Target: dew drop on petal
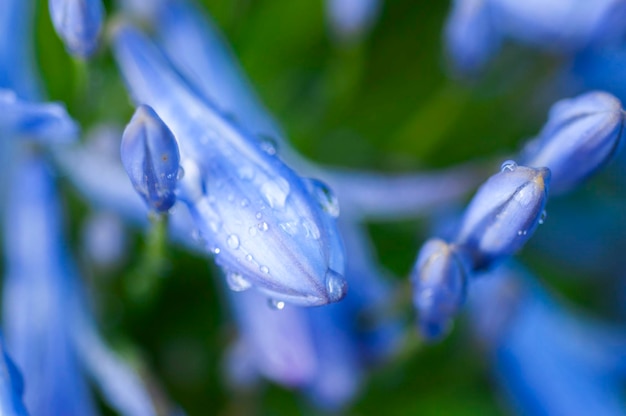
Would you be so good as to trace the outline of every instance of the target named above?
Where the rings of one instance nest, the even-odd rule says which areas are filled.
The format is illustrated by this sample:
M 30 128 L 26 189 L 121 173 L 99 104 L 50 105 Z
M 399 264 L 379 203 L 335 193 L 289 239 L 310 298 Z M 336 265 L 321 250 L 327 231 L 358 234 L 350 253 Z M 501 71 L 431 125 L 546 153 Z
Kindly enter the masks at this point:
M 230 289 L 236 292 L 240 292 L 248 289 L 253 285 L 249 281 L 244 278 L 242 274 L 235 272 L 228 272 L 226 276 L 228 285 Z
M 261 185 L 260 191 L 270 207 L 280 209 L 284 207 L 290 192 L 290 186 L 287 180 L 281 177 L 276 177 L 275 179 L 266 181 L 263 185 Z
M 262 214 L 261 212 L 258 212 L 255 214 L 255 218 L 260 220 L 262 218 Z
M 283 222 L 285 223 L 280 223 L 279 226 L 285 233 L 291 236 L 297 235 L 298 231 L 298 224 L 295 222 Z
M 336 302 L 344 298 L 347 292 L 348 288 L 347 282 L 343 276 L 332 269 L 328 269 L 325 278 L 325 282 L 328 295 L 330 302 Z
M 501 172 L 510 172 L 514 171 L 517 167 L 518 166 L 516 162 L 512 160 L 506 160 L 506 161 L 502 163 L 501 168 L 500 167 Z
M 309 191 L 316 201 L 320 204 L 321 208 L 331 216 L 335 218 L 339 217 L 340 210 L 338 201 L 335 195 L 328 185 L 321 181 L 316 179 L 309 179 L 307 183 L 308 185 Z
M 215 247 L 213 250 L 213 253 L 216 255 L 220 254 L 221 250 L 219 247 Z
M 254 259 L 252 255 L 251 254 L 247 254 L 245 258 L 246 258 L 247 261 L 252 262 Z
M 260 268 L 259 268 L 261 272 L 265 274 L 269 274 L 270 271 L 268 267 L 266 266 L 260 266 Z
M 259 137 L 259 141 L 261 149 L 266 153 L 271 156 L 276 155 L 278 147 L 277 142 L 274 138 L 267 136 L 262 135 L 260 136 Z
M 286 302 L 273 299 L 268 299 L 268 305 L 271 309 L 276 310 L 283 310 L 285 306 L 285 303 Z
M 519 235 L 517 236 L 523 236 L 527 235 L 527 230 L 518 230 L 517 234 Z
M 233 234 L 232 234 L 228 237 L 227 242 L 228 246 L 232 249 L 238 249 L 240 244 L 240 241 L 237 235 Z
M 255 236 L 257 233 L 257 228 L 256 226 L 252 226 L 248 229 L 248 233 L 252 236 Z
M 240 202 L 241 207 L 244 208 L 249 206 L 250 204 L 250 200 L 247 198 L 243 198 Z
M 262 222 L 257 225 L 257 226 L 259 230 L 264 231 L 268 231 L 269 227 L 268 223 L 266 222 Z
M 303 227 L 304 228 L 306 237 L 308 237 L 312 239 L 317 240 L 320 238 L 320 231 L 316 224 L 311 221 L 307 219 L 303 218 L 301 222 Z
M 545 210 L 543 210 L 540 215 L 540 217 L 538 221 L 539 224 L 544 224 L 544 223 L 547 218 L 547 211 Z
M 185 175 L 185 171 L 182 166 L 180 166 L 177 172 L 176 180 L 181 180 L 183 179 Z

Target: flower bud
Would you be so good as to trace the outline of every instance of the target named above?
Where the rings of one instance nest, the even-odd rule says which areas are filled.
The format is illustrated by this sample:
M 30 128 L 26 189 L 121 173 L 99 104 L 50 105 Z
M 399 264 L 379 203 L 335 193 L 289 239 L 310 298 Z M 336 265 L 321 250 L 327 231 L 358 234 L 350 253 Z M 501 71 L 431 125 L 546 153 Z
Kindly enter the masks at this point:
M 176 201 L 175 190 L 178 178 L 180 166 L 180 159 L 177 142 L 170 130 L 149 106 L 141 105 L 137 109 L 130 122 L 124 131 L 121 146 L 121 156 L 123 164 L 134 187 L 149 207 L 157 212 L 165 212 L 171 208 Z
M 69 53 L 78 57 L 87 58 L 94 52 L 98 45 L 98 40 L 103 20 L 104 10 L 101 0 L 49 0 L 49 8 L 52 22 L 57 33 L 63 41 Z
M 420 330 L 424 337 L 431 340 L 439 338 L 447 332 L 451 320 L 458 312 L 465 299 L 468 269 L 461 254 L 457 252 L 456 247 L 438 239 L 431 239 L 425 243 L 420 252 L 411 276 L 411 280 L 413 288 L 413 302 L 418 314 Z
M 490 178 L 479 189 L 466 210 L 455 243 L 462 246 L 471 256 L 474 270 L 489 267 L 491 263 L 516 252 L 526 243 L 542 219 L 547 196 L 550 171 L 546 168 L 537 169 L 519 166 L 510 160 L 502 165 L 501 171 Z
M 615 152 L 619 145 L 624 123 L 624 113 L 618 99 L 611 95 L 603 92 L 591 92 L 571 99 L 561 100 L 552 106 L 548 121 L 537 138 L 528 145 L 523 154 L 525 165 L 536 167 L 548 166 L 552 174 L 551 190 L 558 193 L 568 191 L 577 185 L 605 164 Z
M 216 261 L 226 272 L 241 275 L 247 286 L 255 286 L 273 299 L 310 306 L 339 301 L 346 295 L 347 285 L 342 275 L 344 268 L 343 248 L 335 221 L 338 210 L 330 190 L 320 182 L 302 179 L 276 156 L 276 147 L 269 141 L 260 141 L 220 112 L 185 83 L 167 60 L 146 37 L 133 28 L 121 24 L 113 32 L 116 59 L 134 98 L 152 106 L 172 130 L 179 142 L 182 168 L 186 172 L 180 184 L 179 199 L 187 205 L 196 226 L 195 234 L 205 243 L 205 247 L 216 256 Z

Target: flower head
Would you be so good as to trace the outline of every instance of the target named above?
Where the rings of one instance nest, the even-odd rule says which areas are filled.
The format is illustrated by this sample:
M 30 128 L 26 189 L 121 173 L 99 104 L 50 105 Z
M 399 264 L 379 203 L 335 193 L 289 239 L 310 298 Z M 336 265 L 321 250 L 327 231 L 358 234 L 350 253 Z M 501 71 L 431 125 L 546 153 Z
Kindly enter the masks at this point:
M 542 219 L 551 172 L 546 168 L 536 169 L 517 165 L 514 161 L 507 161 L 502 166 L 501 171 L 491 177 L 478 190 L 465 212 L 455 243 L 463 246 L 471 255 L 474 268 L 488 267 L 491 263 L 516 252 L 526 243 Z
M 124 132 L 121 145 L 121 160 L 136 190 L 145 201 L 149 207 L 157 212 L 165 212 L 171 208 L 176 201 L 175 190 L 179 176 L 180 164 L 180 158 L 177 142 L 170 130 L 150 107 L 146 105 L 140 105 Z
M 592 92 L 570 99 L 562 100 L 554 104 L 551 108 L 548 121 L 537 138 L 528 145 L 523 156 L 523 164 L 536 167 L 548 166 L 552 174 L 550 187 L 553 192 L 562 192 L 572 189 L 606 163 L 619 147 L 624 126 L 624 112 L 619 101 L 612 95 L 602 92 Z
M 69 53 L 82 58 L 87 58 L 96 50 L 103 20 L 104 10 L 101 0 L 49 0 L 49 6 L 51 18 L 55 29 L 58 34 L 64 42 Z

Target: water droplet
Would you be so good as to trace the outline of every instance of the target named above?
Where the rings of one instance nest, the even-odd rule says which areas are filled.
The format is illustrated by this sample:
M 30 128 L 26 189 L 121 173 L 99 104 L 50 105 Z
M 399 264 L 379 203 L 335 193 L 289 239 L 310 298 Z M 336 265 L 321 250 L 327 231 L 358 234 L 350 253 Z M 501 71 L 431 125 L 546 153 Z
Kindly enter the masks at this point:
M 219 247 L 215 247 L 213 250 L 213 253 L 216 255 L 220 254 L 221 250 Z
M 194 241 L 202 241 L 202 238 L 200 230 L 196 229 L 192 231 L 191 236 Z
M 283 222 L 285 223 L 280 223 L 279 226 L 283 231 L 289 235 L 293 236 L 297 234 L 298 232 L 298 224 L 295 222 Z
M 267 136 L 261 135 L 260 134 L 259 139 L 260 146 L 263 151 L 269 155 L 274 156 L 277 152 L 278 146 L 276 141 L 274 138 Z
M 268 223 L 266 222 L 262 222 L 257 225 L 258 229 L 265 232 L 266 231 L 268 231 L 269 227 Z
M 238 236 L 234 234 L 232 234 L 228 237 L 227 242 L 228 246 L 232 249 L 236 249 L 239 248 L 240 242 Z
M 348 288 L 347 282 L 343 276 L 332 269 L 328 269 L 325 278 L 325 282 L 328 295 L 330 302 L 336 302 L 344 298 L 347 292 Z
M 222 221 L 215 220 L 211 220 L 210 222 L 209 220 L 209 226 L 214 233 L 217 233 L 221 228 L 223 224 Z
M 243 198 L 240 203 L 241 207 L 244 208 L 249 206 L 250 204 L 250 200 L 247 198 Z
M 268 267 L 266 266 L 260 266 L 260 268 L 259 268 L 261 272 L 265 274 L 269 274 L 270 271 Z
M 177 174 L 176 179 L 179 180 L 183 179 L 185 175 L 185 171 L 182 166 L 180 166 L 177 172 Z
M 307 219 L 302 219 L 301 223 L 305 231 L 305 236 L 311 238 L 317 241 L 320 237 L 320 233 L 319 229 L 316 224 Z
M 268 305 L 271 309 L 278 310 L 283 310 L 285 306 L 285 302 L 284 301 L 280 301 L 273 299 L 268 299 Z
M 251 226 L 248 230 L 248 231 L 251 236 L 255 236 L 257 233 L 257 227 L 255 226 Z
M 338 200 L 331 189 L 322 181 L 315 179 L 308 179 L 308 185 L 309 191 L 320 205 L 324 211 L 334 218 L 338 217 L 340 212 Z
M 257 212 L 255 215 L 256 219 L 260 219 L 259 220 L 263 217 L 262 216 L 261 212 Z
M 540 225 L 544 223 L 547 218 L 547 211 L 545 210 L 543 210 L 540 215 L 538 222 Z
M 252 262 L 254 259 L 252 255 L 251 254 L 247 254 L 245 258 L 246 258 L 247 261 Z
M 290 192 L 290 186 L 286 179 L 278 177 L 273 180 L 268 180 L 261 186 L 260 191 L 270 207 L 279 209 L 283 208 Z
M 253 285 L 249 281 L 244 278 L 242 274 L 235 272 L 228 272 L 226 276 L 228 285 L 230 289 L 236 292 L 240 292 L 248 289 Z
M 524 236 L 527 235 L 527 230 L 520 230 L 516 233 L 520 236 Z
M 510 172 L 514 171 L 517 167 L 517 163 L 515 161 L 511 160 L 506 160 L 506 161 L 502 163 L 500 170 L 503 172 L 509 171 Z

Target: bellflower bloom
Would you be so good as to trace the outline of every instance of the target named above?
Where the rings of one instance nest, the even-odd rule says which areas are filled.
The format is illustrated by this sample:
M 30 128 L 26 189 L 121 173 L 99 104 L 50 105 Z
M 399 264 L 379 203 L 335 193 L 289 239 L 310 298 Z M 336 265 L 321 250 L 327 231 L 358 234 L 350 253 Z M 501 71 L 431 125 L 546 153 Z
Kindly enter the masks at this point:
M 463 73 L 471 74 L 480 70 L 498 49 L 501 43 L 500 34 L 496 31 L 492 22 L 488 4 L 490 0 L 455 0 L 445 25 L 444 34 L 445 42 L 448 54 L 455 68 Z
M 52 23 L 57 33 L 64 43 L 69 53 L 80 58 L 87 58 L 94 53 L 97 47 L 104 16 L 104 8 L 101 0 L 49 0 L 49 7 Z
M 22 400 L 24 387 L 22 377 L 14 363 L 7 353 L 5 344 L 1 335 L 0 338 L 0 411 L 2 415 L 13 416 L 28 416 Z
M 119 25 L 114 32 L 114 50 L 117 61 L 134 98 L 151 106 L 171 129 L 178 140 L 184 176 L 179 185 L 179 198 L 185 202 L 194 218 L 200 234 L 216 257 L 218 264 L 228 272 L 239 273 L 270 297 L 305 305 L 319 305 L 340 300 L 345 295 L 346 285 L 342 275 L 344 265 L 343 252 L 333 215 L 335 210 L 318 182 L 301 179 L 277 157 L 275 148 L 269 143 L 261 142 L 226 118 L 207 101 L 194 93 L 148 39 L 132 27 Z
M 626 408 L 621 391 L 624 373 L 626 339 L 623 328 L 612 327 L 575 313 L 557 302 L 517 266 L 501 265 L 476 281 L 469 303 L 473 327 L 486 350 L 493 365 L 497 381 L 510 402 L 512 409 L 518 414 L 573 414 L 622 415 Z M 542 345 L 537 348 L 537 341 Z
M 130 122 L 124 131 L 121 144 L 121 160 L 135 189 L 145 201 L 149 208 L 157 212 L 167 212 L 176 202 L 175 190 L 178 179 L 180 167 L 180 159 L 178 147 L 176 140 L 171 132 L 154 111 L 148 106 L 142 105 L 137 108 Z
M 552 174 L 550 187 L 553 192 L 559 193 L 572 189 L 606 163 L 613 155 L 620 144 L 624 122 L 624 112 L 619 101 L 612 95 L 602 92 L 590 92 L 574 98 L 559 101 L 552 106 L 548 121 L 537 138 L 528 145 L 523 155 L 523 164 L 536 167 L 548 166 Z
M 489 267 L 493 262 L 510 255 L 519 250 L 531 236 L 542 219 L 547 198 L 548 186 L 550 179 L 550 171 L 546 168 L 536 169 L 517 165 L 514 161 L 507 161 L 502 165 L 502 169 L 479 188 L 465 212 L 455 243 L 462 246 L 470 253 L 473 263 L 473 268 L 478 269 Z
M 432 239 L 425 243 L 420 251 L 416 264 L 411 275 L 411 279 L 413 290 L 413 302 L 419 316 L 420 330 L 424 337 L 428 339 L 437 339 L 446 333 L 450 322 L 457 313 L 464 302 L 468 277 L 470 269 L 464 261 L 462 253 L 457 252 L 457 248 L 439 239 Z

